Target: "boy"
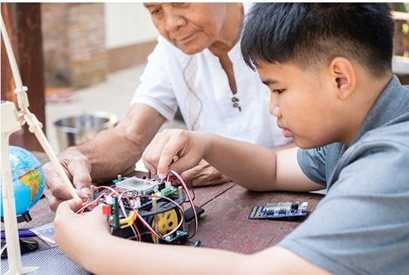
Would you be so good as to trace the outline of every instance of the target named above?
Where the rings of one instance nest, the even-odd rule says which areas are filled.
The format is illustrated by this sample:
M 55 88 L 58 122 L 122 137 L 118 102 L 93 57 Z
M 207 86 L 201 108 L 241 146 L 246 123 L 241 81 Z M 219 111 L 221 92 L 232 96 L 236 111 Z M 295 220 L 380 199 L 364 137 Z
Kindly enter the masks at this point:
M 389 273 L 409 274 L 409 212 L 404 210 L 409 200 L 409 90 L 401 86 L 397 78 L 391 72 L 393 26 L 389 7 L 385 4 L 298 4 L 256 4 L 247 18 L 241 46 L 246 63 L 257 68 L 261 79 L 271 90 L 270 112 L 275 116 L 285 136 L 293 138 L 300 148 L 276 151 L 203 133 L 180 131 L 166 131 L 157 135 L 144 153 L 144 160 L 147 168 L 163 177 L 170 168 L 179 172 L 194 166 L 203 158 L 239 184 L 253 190 L 314 190 L 327 187 L 327 194 L 307 220 L 276 246 L 254 255 L 240 255 L 229 252 L 205 249 L 192 250 L 186 247 L 163 247 L 142 243 L 134 243 L 112 237 L 107 232 L 102 215 L 94 210 L 87 218 L 77 216 L 69 210 L 77 205 L 72 201 L 61 205 L 57 212 L 56 225 L 56 240 L 68 255 L 91 271 L 98 273 L 104 267 L 102 255 L 93 257 L 94 262 L 82 256 L 99 248 L 86 248 L 71 242 L 78 237 L 75 227 L 81 226 L 83 239 L 94 234 L 103 248 L 122 252 L 122 256 L 109 255 L 112 271 L 129 271 L 131 259 L 137 271 L 161 272 L 155 267 L 153 255 L 171 253 L 176 258 L 183 259 L 184 271 L 188 273 L 207 273 L 213 271 L 232 274 L 287 273 Z M 168 265 L 168 270 L 177 270 Z

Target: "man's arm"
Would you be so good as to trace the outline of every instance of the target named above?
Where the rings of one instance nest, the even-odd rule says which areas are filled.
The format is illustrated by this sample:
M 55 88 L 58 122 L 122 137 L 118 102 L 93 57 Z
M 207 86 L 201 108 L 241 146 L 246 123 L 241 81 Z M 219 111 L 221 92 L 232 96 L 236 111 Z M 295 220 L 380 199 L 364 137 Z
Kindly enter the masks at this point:
M 136 161 L 140 158 L 145 148 L 149 143 L 157 132 L 161 125 L 165 122 L 165 118 L 154 109 L 148 105 L 135 103 L 131 106 L 124 120 L 118 126 L 111 130 L 107 130 L 100 133 L 92 140 L 75 148 L 86 156 L 91 164 L 91 176 L 94 182 L 102 182 L 113 179 L 119 174 L 128 174 L 134 171 Z
M 112 129 L 101 132 L 92 140 L 82 145 L 68 148 L 58 155 L 59 160 L 75 187 L 79 190 L 89 187 L 92 182 L 102 182 L 110 180 L 120 174 L 125 174 L 133 171 L 135 163 L 140 157 L 143 151 L 165 120 L 155 109 L 143 104 L 134 104 L 130 108 L 125 118 L 119 125 Z M 52 164 L 48 163 L 44 165 L 44 171 L 46 175 L 46 187 L 45 194 L 49 202 L 51 209 L 55 210 L 59 203 L 64 200 L 71 198 L 70 194 L 61 183 Z M 77 191 L 82 198 L 87 198 L 87 194 L 81 191 Z
M 147 148 L 143 155 L 145 166 L 150 170 L 158 173 L 160 177 L 164 177 L 169 170 L 183 171 L 194 166 L 203 158 L 213 166 L 233 181 L 238 184 L 248 189 L 256 191 L 282 190 L 293 191 L 303 191 L 318 190 L 323 188 L 323 186 L 313 182 L 304 174 L 299 166 L 297 159 L 297 148 L 281 149 L 269 149 L 261 146 L 217 136 L 209 133 L 199 132 L 192 132 L 177 130 L 169 130 L 158 134 Z

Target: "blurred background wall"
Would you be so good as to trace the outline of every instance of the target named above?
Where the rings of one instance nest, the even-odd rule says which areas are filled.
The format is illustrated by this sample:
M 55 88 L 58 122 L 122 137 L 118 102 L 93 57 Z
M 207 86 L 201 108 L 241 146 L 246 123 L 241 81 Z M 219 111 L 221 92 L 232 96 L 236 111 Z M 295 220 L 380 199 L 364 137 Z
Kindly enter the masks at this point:
M 76 89 L 86 87 L 104 80 L 107 74 L 138 64 L 143 64 L 156 43 L 157 32 L 152 23 L 149 14 L 142 3 L 112 3 L 42 3 L 41 8 L 43 43 L 45 77 L 48 90 L 53 92 L 52 87 L 71 87 Z M 395 55 L 409 57 L 409 27 L 405 15 L 401 15 L 396 21 Z M 409 8 L 408 3 L 391 3 L 392 8 L 396 11 L 407 12 Z M 399 68 L 406 60 L 395 59 L 394 66 L 401 75 Z M 403 80 L 408 83 L 408 76 L 402 76 Z
M 105 79 L 107 74 L 138 64 L 144 63 L 147 56 L 152 50 L 156 42 L 157 32 L 152 23 L 149 14 L 141 3 L 41 3 L 44 61 L 46 82 L 48 86 L 68 86 L 76 88 L 85 87 L 99 82 Z

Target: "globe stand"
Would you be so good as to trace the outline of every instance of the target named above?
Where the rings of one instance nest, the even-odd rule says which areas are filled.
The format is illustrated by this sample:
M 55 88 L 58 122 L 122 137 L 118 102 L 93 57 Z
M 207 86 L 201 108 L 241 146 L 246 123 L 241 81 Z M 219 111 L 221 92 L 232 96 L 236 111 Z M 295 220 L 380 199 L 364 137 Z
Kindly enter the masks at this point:
M 14 188 L 12 180 L 8 149 L 9 143 L 9 136 L 14 132 L 21 128 L 14 104 L 10 102 L 1 102 L 1 118 L 2 122 L 1 129 L 1 151 L 2 183 L 2 191 L 4 211 L 4 222 L 8 256 L 9 270 L 5 274 L 21 274 L 36 271 L 39 267 L 21 267 L 20 243 L 18 237 L 16 209 L 16 205 L 14 193 Z
M 8 149 L 9 145 L 9 138 L 11 134 L 20 129 L 22 125 L 27 122 L 30 131 L 34 134 L 51 161 L 58 174 L 70 192 L 73 198 L 80 200 L 78 195 L 64 171 L 56 156 L 53 152 L 42 130 L 42 125 L 38 120 L 35 115 L 30 112 L 27 92 L 27 87 L 23 86 L 17 64 L 2 17 L 1 15 L 1 31 L 3 39 L 16 87 L 14 91 L 16 95 L 19 109 L 18 112 L 13 102 L 1 101 L 1 164 L 2 194 L 4 210 L 4 223 L 8 253 L 9 270 L 4 274 L 22 274 L 35 271 L 39 267 L 22 267 L 21 263 L 20 246 L 18 234 L 16 211 L 16 204 L 14 192 L 14 188 L 12 180 Z
M 33 219 L 32 218 L 29 212 L 29 211 L 27 211 L 21 214 L 22 215 L 17 216 L 17 223 L 24 222 L 29 222 Z

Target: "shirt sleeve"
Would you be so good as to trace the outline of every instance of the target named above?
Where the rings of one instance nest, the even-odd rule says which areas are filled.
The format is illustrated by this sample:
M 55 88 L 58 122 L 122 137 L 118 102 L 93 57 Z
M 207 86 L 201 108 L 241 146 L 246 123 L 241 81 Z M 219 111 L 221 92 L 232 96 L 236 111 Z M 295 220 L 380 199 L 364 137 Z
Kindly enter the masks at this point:
M 325 147 L 319 147 L 315 148 L 306 150 L 302 149 L 298 149 L 297 153 L 297 157 L 299 165 L 302 170 L 307 177 L 313 181 L 319 184 L 326 185 L 326 175 L 325 171 L 326 167 L 325 162 L 326 164 L 326 151 Z
M 335 274 L 409 274 L 409 212 L 407 208 L 409 200 L 409 148 L 401 145 L 384 143 L 374 147 L 370 150 L 354 156 L 350 163 L 342 169 L 337 180 L 331 185 L 325 198 L 321 200 L 316 209 L 305 222 L 279 243 L 280 246 Z
M 168 70 L 169 70 L 169 66 L 167 62 L 167 55 L 172 54 L 168 52 L 167 47 L 160 37 L 156 46 L 153 52 L 149 55 L 147 64 L 143 73 L 140 79 L 140 84 L 134 94 L 131 104 L 140 103 L 148 105 L 156 110 L 164 117 L 168 120 L 172 120 L 173 119 L 177 109 L 177 103 Z

